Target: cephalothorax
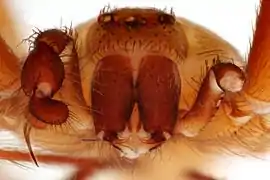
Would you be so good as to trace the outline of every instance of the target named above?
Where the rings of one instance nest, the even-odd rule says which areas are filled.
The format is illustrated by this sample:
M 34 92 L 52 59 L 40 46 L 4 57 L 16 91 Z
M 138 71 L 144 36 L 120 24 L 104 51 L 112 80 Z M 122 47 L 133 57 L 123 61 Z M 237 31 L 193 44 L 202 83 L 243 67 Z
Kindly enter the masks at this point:
M 25 141 L 35 163 L 65 163 L 77 165 L 77 180 L 83 180 L 92 175 L 94 169 L 104 169 L 111 167 L 124 174 L 122 179 L 169 179 L 184 178 L 184 174 L 192 170 L 188 165 L 184 168 L 185 151 L 184 144 L 207 154 L 219 155 L 212 149 L 217 148 L 228 149 L 245 154 L 263 154 L 267 151 L 269 122 L 268 122 L 270 90 L 268 86 L 269 63 L 267 50 L 270 33 L 268 22 L 270 13 L 270 1 L 262 0 L 252 47 L 246 63 L 231 45 L 212 32 L 185 19 L 175 16 L 172 10 L 168 12 L 152 8 L 135 8 L 103 9 L 98 17 L 78 26 L 74 29 L 51 29 L 37 32 L 29 40 L 31 44 L 30 52 L 21 67 L 17 57 L 9 51 L 2 37 L 0 44 L 0 54 L 2 63 L 0 87 L 3 94 L 0 107 L 3 128 L 14 132 Z M 0 158 L 19 161 L 31 161 L 27 154 L 14 151 L 0 150 Z M 53 155 L 45 155 L 33 148 L 33 144 L 53 152 Z M 164 175 L 150 174 L 150 170 L 157 170 L 165 166 Z M 191 172 L 198 180 L 204 177 Z M 215 167 L 209 164 L 210 169 Z M 164 160 L 158 161 L 156 157 Z

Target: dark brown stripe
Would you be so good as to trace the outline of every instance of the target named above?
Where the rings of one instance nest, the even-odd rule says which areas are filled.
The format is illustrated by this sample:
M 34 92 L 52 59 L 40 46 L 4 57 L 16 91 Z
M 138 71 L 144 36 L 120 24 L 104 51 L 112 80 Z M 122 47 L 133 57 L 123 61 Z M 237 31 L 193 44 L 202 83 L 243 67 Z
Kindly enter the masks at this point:
M 130 118 L 134 104 L 133 91 L 134 91 L 131 65 L 129 59 L 120 55 L 112 55 L 102 58 L 98 63 L 93 76 L 91 94 L 92 107 L 91 107 L 93 115 L 95 126 L 97 133 L 104 129 L 106 135 L 110 136 L 114 133 L 123 131 L 127 122 Z M 107 137 L 105 138 L 111 139 L 111 137 Z
M 138 101 L 140 114 L 140 118 L 144 126 L 145 130 L 156 135 L 158 137 L 156 133 L 158 132 L 161 133 L 164 131 L 168 132 L 172 132 L 172 130 L 176 121 L 178 113 L 178 105 L 180 97 L 181 86 L 180 77 L 175 63 L 168 58 L 156 55 L 151 55 L 143 58 L 140 66 L 139 73 L 136 86 L 137 87 Z

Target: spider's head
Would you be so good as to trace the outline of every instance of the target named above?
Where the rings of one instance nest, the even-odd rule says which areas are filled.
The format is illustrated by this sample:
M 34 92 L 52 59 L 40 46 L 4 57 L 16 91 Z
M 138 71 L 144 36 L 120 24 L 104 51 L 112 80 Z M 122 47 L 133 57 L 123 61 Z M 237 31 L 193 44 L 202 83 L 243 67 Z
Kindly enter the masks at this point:
M 168 13 L 157 9 L 121 8 L 110 11 L 102 12 L 98 18 L 92 21 L 87 25 L 83 24 L 75 30 L 78 34 L 77 39 L 81 45 L 78 51 L 78 55 L 83 98 L 91 110 L 91 115 L 93 119 L 96 133 L 101 140 L 107 141 L 120 152 L 122 156 L 133 159 L 154 149 L 165 143 L 172 133 L 178 117 L 178 109 L 181 90 L 181 82 L 179 70 L 179 62 L 183 61 L 187 54 L 187 40 L 184 31 L 176 20 L 172 12 Z M 176 38 L 181 40 L 175 42 Z

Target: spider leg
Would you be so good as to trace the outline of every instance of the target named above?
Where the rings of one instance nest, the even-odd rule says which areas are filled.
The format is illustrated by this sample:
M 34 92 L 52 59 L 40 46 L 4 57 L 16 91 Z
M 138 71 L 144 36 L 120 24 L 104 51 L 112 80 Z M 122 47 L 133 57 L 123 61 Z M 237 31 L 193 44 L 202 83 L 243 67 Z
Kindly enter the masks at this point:
M 248 81 L 244 85 L 244 92 L 247 99 L 251 104 L 253 111 L 258 114 L 264 115 L 270 113 L 270 85 L 269 87 L 270 80 L 269 75 L 270 77 L 270 70 L 269 72 L 270 66 L 269 56 L 270 38 L 270 26 L 269 22 L 270 18 L 270 1 L 262 0 L 258 12 L 254 35 L 248 59 L 247 73 L 247 77 Z
M 39 163 L 52 164 L 60 164 L 65 165 L 63 164 L 75 165 L 78 170 L 77 171 L 75 176 L 76 180 L 83 180 L 87 177 L 91 176 L 96 170 L 104 168 L 105 164 L 100 163 L 98 160 L 94 159 L 84 158 L 72 157 L 64 156 L 60 156 L 48 154 L 38 154 L 34 156 L 38 159 Z M 0 159 L 13 161 L 26 162 L 32 162 L 32 158 L 30 157 L 28 152 L 13 151 L 1 150 L 0 151 Z

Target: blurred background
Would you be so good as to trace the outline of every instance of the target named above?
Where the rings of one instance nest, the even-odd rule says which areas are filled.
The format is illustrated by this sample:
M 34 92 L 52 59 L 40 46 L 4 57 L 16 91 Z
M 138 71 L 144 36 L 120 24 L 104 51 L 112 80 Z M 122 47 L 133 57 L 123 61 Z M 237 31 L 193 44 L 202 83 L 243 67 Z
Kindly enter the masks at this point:
M 122 7 L 127 6 L 146 7 L 169 8 L 173 7 L 175 14 L 189 19 L 204 26 L 217 33 L 232 44 L 245 56 L 249 47 L 249 41 L 252 37 L 252 26 L 255 22 L 256 10 L 259 0 L 245 0 L 245 2 L 232 0 L 170 0 L 138 0 L 134 1 L 128 0 L 97 0 L 93 1 L 83 0 L 0 0 L 0 33 L 18 56 L 23 56 L 27 51 L 27 44 L 19 45 L 21 40 L 32 34 L 32 29 L 35 27 L 42 29 L 57 27 L 64 25 L 70 26 L 71 22 L 74 26 L 98 15 L 100 10 L 106 5 L 110 4 L 113 7 Z M 64 176 L 59 167 L 41 168 L 39 169 L 19 166 L 9 162 L 10 164 L 0 165 L 0 180 L 29 180 L 34 179 L 45 180 L 60 180 Z M 230 180 L 242 180 L 235 173 Z M 248 170 L 255 167 L 242 167 L 247 172 L 253 172 Z M 248 177 L 252 179 L 257 179 L 250 174 Z

